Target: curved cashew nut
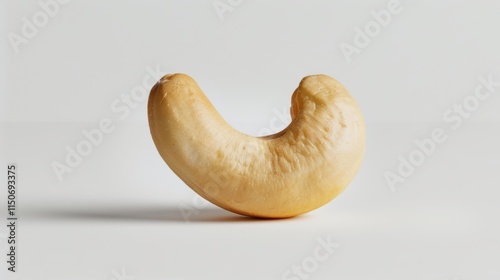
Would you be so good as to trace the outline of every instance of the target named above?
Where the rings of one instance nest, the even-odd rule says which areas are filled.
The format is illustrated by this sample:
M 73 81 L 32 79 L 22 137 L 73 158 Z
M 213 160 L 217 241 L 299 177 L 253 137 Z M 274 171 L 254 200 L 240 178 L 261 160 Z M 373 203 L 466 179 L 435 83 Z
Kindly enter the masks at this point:
M 292 123 L 278 134 L 262 137 L 253 137 L 235 130 L 224 121 L 193 79 L 185 74 L 165 75 L 151 90 L 148 103 L 149 124 L 153 140 L 161 156 L 171 169 L 192 189 L 207 200 L 229 211 L 248 216 L 270 218 L 282 218 L 296 216 L 318 208 L 336 197 L 353 179 L 361 164 L 365 148 L 365 126 L 362 115 L 355 101 L 344 87 L 333 78 L 323 75 L 316 75 L 305 77 L 293 94 L 291 110 Z

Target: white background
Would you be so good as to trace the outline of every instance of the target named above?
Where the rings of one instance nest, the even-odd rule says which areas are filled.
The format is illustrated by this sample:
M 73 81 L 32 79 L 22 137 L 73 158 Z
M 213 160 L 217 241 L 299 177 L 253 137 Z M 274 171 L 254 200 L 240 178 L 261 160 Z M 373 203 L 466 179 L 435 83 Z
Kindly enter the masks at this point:
M 500 167 L 500 87 L 457 122 L 442 116 L 465 100 L 472 100 L 480 77 L 500 81 L 500 5 L 498 1 L 460 1 L 400 0 L 400 12 L 391 16 L 390 22 L 373 34 L 366 46 L 356 46 L 356 29 L 375 23 L 372 13 L 387 8 L 391 1 L 235 1 L 71 1 L 61 5 L 27 38 L 23 33 L 26 23 L 45 11 L 37 1 L 3 0 L 0 4 L 0 114 L 1 205 L 2 224 L 6 214 L 6 164 L 18 164 L 18 265 L 16 274 L 6 271 L 7 227 L 0 227 L 0 279 L 114 279 L 282 279 L 286 271 L 313 258 L 319 239 L 332 238 L 339 246 L 307 274 L 307 279 L 454 280 L 500 279 L 499 171 Z M 113 109 L 113 105 L 124 106 L 121 100 L 140 87 L 149 70 L 159 68 L 162 74 L 180 72 L 191 75 L 230 124 L 247 134 L 258 135 L 285 127 L 291 94 L 303 76 L 322 72 L 341 81 L 358 101 L 367 123 L 367 150 L 362 168 L 346 191 L 326 206 L 303 216 L 285 220 L 253 220 L 204 203 L 161 161 L 148 132 L 145 94 L 126 115 Z M 55 162 L 65 163 L 66 147 L 74 148 L 86 138 L 81 131 L 96 129 L 103 118 L 111 119 L 114 128 L 74 169 L 59 180 L 51 165 Z M 410 175 L 397 173 L 402 160 L 419 150 L 414 141 L 429 138 L 435 129 L 442 129 L 446 136 Z M 346 57 L 340 46 L 343 42 L 358 48 L 358 52 Z M 392 185 L 386 179 L 388 171 L 405 179 Z M 215 5 L 227 4 L 230 10 L 218 14 Z M 12 41 L 15 35 L 26 39 L 18 46 Z M 154 81 L 150 78 L 147 92 Z

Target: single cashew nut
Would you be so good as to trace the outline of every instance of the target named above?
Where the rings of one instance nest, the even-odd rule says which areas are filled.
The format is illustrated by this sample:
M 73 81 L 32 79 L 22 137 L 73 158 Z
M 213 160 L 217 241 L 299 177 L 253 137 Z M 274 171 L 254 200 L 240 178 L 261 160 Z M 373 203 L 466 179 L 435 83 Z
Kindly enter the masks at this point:
M 278 134 L 262 137 L 253 137 L 237 131 L 225 122 L 192 78 L 183 74 L 165 75 L 151 90 L 148 103 L 149 124 L 153 140 L 161 156 L 171 169 L 191 188 L 201 196 L 224 209 L 247 216 L 270 218 L 282 218 L 296 216 L 318 208 L 335 198 L 353 179 L 361 164 L 365 148 L 365 124 L 361 113 L 355 101 L 344 87 L 334 79 L 325 75 L 306 76 L 292 95 L 291 124 Z

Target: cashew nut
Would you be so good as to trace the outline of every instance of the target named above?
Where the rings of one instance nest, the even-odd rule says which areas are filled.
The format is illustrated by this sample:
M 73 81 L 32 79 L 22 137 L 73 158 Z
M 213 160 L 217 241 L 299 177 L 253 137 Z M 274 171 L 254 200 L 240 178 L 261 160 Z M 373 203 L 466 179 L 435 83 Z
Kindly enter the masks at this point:
M 224 209 L 247 216 L 270 218 L 282 218 L 296 216 L 315 209 L 327 203 L 344 190 L 354 177 L 361 164 L 365 148 L 365 125 L 359 108 L 347 90 L 336 80 L 325 75 L 305 76 L 293 94 L 291 109 L 292 123 L 278 134 L 262 137 L 253 137 L 237 131 L 225 122 L 192 78 L 184 74 L 165 75 L 151 90 L 148 103 L 149 124 L 153 140 L 160 154 L 169 167 L 191 188 L 201 196 Z

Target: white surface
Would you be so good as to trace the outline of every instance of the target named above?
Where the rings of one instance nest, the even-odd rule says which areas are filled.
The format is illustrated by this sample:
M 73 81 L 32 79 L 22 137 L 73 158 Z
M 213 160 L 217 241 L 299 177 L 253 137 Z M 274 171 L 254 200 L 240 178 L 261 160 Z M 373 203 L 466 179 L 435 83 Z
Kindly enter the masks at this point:
M 40 11 L 38 4 L 10 0 L 0 3 L 0 61 L 0 167 L 15 161 L 19 169 L 19 270 L 15 274 L 6 271 L 6 262 L 0 262 L 0 279 L 42 280 L 75 279 L 124 279 L 148 280 L 171 279 L 279 279 L 293 266 L 313 257 L 319 239 L 330 237 L 340 246 L 310 274 L 308 279 L 453 280 L 500 279 L 499 203 L 500 135 L 500 88 L 480 104 L 457 130 L 442 117 L 446 111 L 473 94 L 481 76 L 500 80 L 499 4 L 495 1 L 400 1 L 404 9 L 348 64 L 339 47 L 340 42 L 352 43 L 356 27 L 363 27 L 372 20 L 370 12 L 386 8 L 390 1 L 351 2 L 347 1 L 244 1 L 220 20 L 210 1 L 69 1 L 16 55 L 7 34 L 21 31 L 22 19 Z M 238 216 L 204 203 L 166 167 L 152 144 L 146 120 L 146 101 L 141 99 L 126 117 L 112 110 L 112 104 L 141 84 L 150 73 L 145 69 L 158 67 L 164 72 L 184 72 L 193 76 L 228 121 L 239 130 L 255 135 L 284 127 L 291 94 L 303 76 L 321 72 L 337 78 L 351 91 L 363 110 L 368 130 L 367 151 L 361 171 L 346 191 L 328 205 L 299 218 L 283 220 L 254 220 Z M 116 127 L 75 169 L 58 180 L 50 164 L 65 161 L 65 146 L 74 147 L 85 138 L 81 131 L 95 129 L 103 118 L 109 118 Z M 406 157 L 416 149 L 415 140 L 429 138 L 435 128 L 442 128 L 448 137 L 415 172 L 392 190 L 383 175 L 387 172 L 397 172 L 400 156 Z M 6 209 L 5 170 L 0 170 L 0 209 Z M 6 256 L 5 226 L 0 227 L 0 254 Z M 188 222 L 178 208 L 191 214 Z M 3 224 L 6 211 L 0 211 Z

